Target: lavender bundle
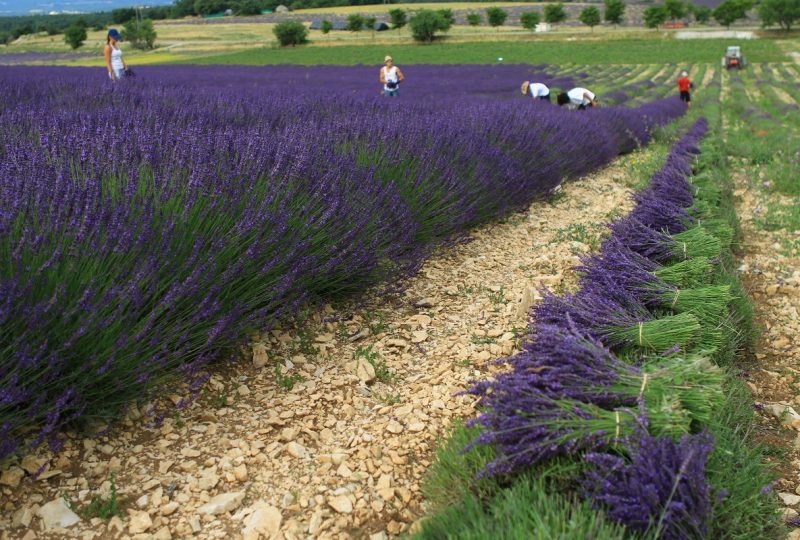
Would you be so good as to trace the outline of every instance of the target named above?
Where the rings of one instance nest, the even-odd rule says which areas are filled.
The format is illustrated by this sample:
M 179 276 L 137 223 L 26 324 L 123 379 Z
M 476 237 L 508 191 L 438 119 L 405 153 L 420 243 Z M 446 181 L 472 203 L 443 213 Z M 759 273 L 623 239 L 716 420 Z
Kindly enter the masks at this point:
M 707 218 L 701 219 L 699 216 L 696 220 L 697 225 L 701 225 L 703 228 L 720 241 L 722 247 L 726 249 L 730 248 L 733 238 L 733 231 L 727 219 L 721 218 Z
M 654 275 L 664 283 L 677 287 L 695 287 L 701 285 L 706 284 L 709 276 L 713 270 L 713 266 L 708 257 L 696 257 L 694 258 L 659 267 L 654 271 Z
M 613 392 L 636 399 L 645 404 L 648 414 L 658 408 L 659 404 L 667 404 L 671 408 L 675 404 L 683 411 L 694 426 L 707 424 L 711 419 L 712 414 L 722 403 L 724 399 L 722 384 L 724 375 L 721 369 L 715 365 L 705 356 L 698 354 L 691 355 L 678 355 L 666 358 L 660 357 L 645 358 L 643 365 L 638 369 L 620 370 L 618 381 L 610 387 Z
M 698 225 L 672 236 L 672 249 L 674 258 L 681 260 L 694 257 L 703 257 L 716 258 L 721 254 L 722 248 L 722 244 L 718 238 L 710 234 L 702 226 Z
M 527 468 L 560 455 L 570 455 L 605 446 L 622 444 L 626 438 L 640 428 L 640 410 L 647 410 L 651 433 L 675 437 L 690 432 L 693 426 L 707 422 L 713 409 L 722 399 L 721 382 L 722 372 L 706 359 L 698 356 L 648 359 L 640 369 L 622 362 L 598 342 L 574 329 L 547 326 L 540 328 L 540 338 L 526 345 L 525 350 L 508 361 L 513 369 L 491 381 L 480 382 L 469 392 L 482 397 L 483 412 L 476 421 L 486 428 L 471 445 L 492 444 L 498 455 L 483 471 L 483 475 L 506 474 Z
M 608 346 L 619 345 L 623 341 L 614 339 L 614 332 L 608 329 L 620 327 L 632 327 L 638 325 L 640 321 L 648 321 L 654 317 L 642 302 L 631 291 L 620 284 L 615 284 L 611 278 L 593 282 L 591 287 L 586 286 L 575 294 L 563 296 L 558 296 L 549 292 L 545 292 L 543 301 L 532 312 L 536 325 L 570 325 Z
M 609 342 L 636 348 L 660 352 L 667 351 L 677 346 L 683 348 L 695 342 L 702 327 L 694 315 L 687 313 L 682 313 L 655 319 L 639 321 L 632 325 L 603 327 L 601 331 L 608 337 Z
M 611 226 L 612 234 L 621 242 L 633 251 L 655 262 L 663 264 L 688 259 L 694 257 L 705 257 L 714 258 L 720 255 L 722 247 L 720 240 L 706 231 L 702 226 L 696 225 L 671 235 L 667 232 L 651 228 L 638 219 L 626 219 L 618 221 Z
M 584 458 L 592 466 L 582 483 L 583 494 L 606 512 L 609 517 L 623 524 L 633 531 L 654 533 L 657 537 L 667 540 L 678 540 L 707 537 L 709 517 L 711 513 L 711 490 L 705 475 L 705 468 L 714 442 L 708 434 L 685 436 L 677 443 L 669 438 L 657 438 L 643 432 L 629 439 L 629 457 L 605 453 L 590 453 Z
M 694 220 L 688 212 L 686 207 L 681 204 L 682 200 L 677 196 L 672 197 L 679 202 L 674 202 L 661 191 L 652 187 L 636 196 L 637 204 L 627 218 L 644 224 L 653 229 L 673 234 L 683 231 L 691 225 Z
M 701 324 L 711 326 L 718 325 L 724 311 L 733 297 L 730 291 L 730 284 L 684 289 L 677 289 L 661 294 L 662 306 L 668 308 L 677 313 L 689 313 L 697 317 Z
M 673 293 L 678 288 L 689 288 L 706 284 L 712 267 L 708 258 L 701 257 L 690 259 L 666 266 L 662 266 L 629 249 L 615 238 L 611 236 L 600 253 L 585 258 L 577 270 L 581 275 L 580 284 L 584 287 L 592 287 L 600 283 L 612 282 L 622 286 L 629 290 L 648 306 L 653 306 L 662 303 L 661 296 Z

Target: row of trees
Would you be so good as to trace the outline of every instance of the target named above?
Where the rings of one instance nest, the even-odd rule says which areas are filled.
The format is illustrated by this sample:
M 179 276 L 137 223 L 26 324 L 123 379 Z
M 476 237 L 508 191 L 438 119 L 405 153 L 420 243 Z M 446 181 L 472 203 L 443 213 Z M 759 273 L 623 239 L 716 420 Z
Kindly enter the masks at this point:
M 726 0 L 714 10 L 680 0 L 665 0 L 664 4 L 646 8 L 644 14 L 646 27 L 656 28 L 669 20 L 678 21 L 691 16 L 700 23 L 707 23 L 712 17 L 721 24 L 728 26 L 737 20 L 746 17 L 746 13 L 754 7 L 754 0 Z M 392 28 L 399 29 L 409 25 L 413 39 L 422 42 L 432 42 L 438 34 L 447 32 L 456 21 L 452 9 L 422 9 L 414 12 L 410 19 L 407 10 L 393 8 L 389 13 Z M 758 12 L 765 25 L 779 24 L 788 30 L 795 20 L 800 20 L 800 9 L 791 6 L 800 6 L 800 0 L 761 0 Z M 604 0 L 604 13 L 597 6 L 589 6 L 583 9 L 578 18 L 584 24 L 592 28 L 605 20 L 608 24 L 618 25 L 624 21 L 626 6 L 624 0 Z M 533 31 L 542 20 L 551 24 L 563 23 L 568 17 L 562 3 L 545 5 L 542 15 L 536 11 L 523 12 L 520 16 L 520 23 L 524 27 Z M 276 25 L 275 34 L 282 46 L 303 44 L 307 41 L 307 29 L 302 23 L 291 21 Z M 347 30 L 359 31 L 365 28 L 374 29 L 375 17 L 367 17 L 357 14 L 350 14 L 347 21 Z M 508 17 L 508 12 L 497 6 L 485 9 L 486 20 L 491 27 L 503 26 Z M 467 15 L 468 24 L 476 26 L 482 23 L 482 14 L 474 12 Z M 329 33 L 334 25 L 326 19 L 321 25 L 322 33 Z
M 80 16 L 69 15 L 8 18 L 0 18 L 0 44 L 7 44 L 23 35 L 45 32 L 49 35 L 57 35 L 63 32 L 65 42 L 74 48 L 80 47 L 87 38 L 87 29 L 102 30 L 110 24 L 125 24 L 124 33 L 135 48 L 153 49 L 156 33 L 150 20 L 213 13 L 230 9 L 241 15 L 251 15 L 276 6 L 279 0 L 177 0 L 172 6 L 147 8 L 138 12 L 132 8 L 116 9 L 109 13 L 99 13 Z M 644 24 L 649 28 L 657 28 L 669 21 L 683 20 L 691 16 L 701 24 L 713 19 L 726 28 L 738 20 L 746 18 L 747 12 L 754 8 L 756 0 L 726 0 L 714 10 L 682 0 L 664 0 L 664 4 L 647 7 L 644 11 Z M 456 21 L 451 9 L 419 10 L 409 19 L 406 10 L 394 9 L 389 11 L 392 27 L 399 28 L 409 25 L 413 37 L 419 41 L 431 42 L 437 33 L 447 32 Z M 800 21 L 800 0 L 761 0 L 757 7 L 757 13 L 764 26 L 779 26 L 788 31 Z M 604 12 L 594 5 L 581 10 L 578 19 L 584 24 L 593 28 L 604 20 L 615 25 L 623 23 L 626 6 L 624 0 L 604 0 Z M 562 3 L 545 5 L 543 12 L 529 11 L 521 14 L 520 21 L 523 27 L 533 30 L 542 21 L 552 24 L 558 24 L 568 19 Z M 276 33 L 281 44 L 299 44 L 308 37 L 297 25 L 283 25 Z M 348 17 L 347 28 L 351 30 L 374 29 L 376 18 L 353 14 Z M 491 7 L 486 10 L 486 20 L 491 27 L 503 26 L 509 13 L 498 7 Z M 483 20 L 481 13 L 474 12 L 467 15 L 468 25 L 479 26 Z M 331 21 L 323 21 L 322 28 L 324 34 L 333 28 Z M 18 20 L 17 26 L 12 26 L 12 20 Z
M 139 20 L 135 17 L 124 23 L 122 34 L 124 40 L 131 43 L 134 48 L 149 50 L 154 48 L 157 35 L 152 22 L 150 19 L 145 19 Z M 64 33 L 64 40 L 73 50 L 77 49 L 83 45 L 87 38 L 87 30 L 85 26 L 76 24 L 66 29 Z
M 699 23 L 706 23 L 713 17 L 715 21 L 721 25 L 729 27 L 738 20 L 745 19 L 749 11 L 755 7 L 755 0 L 726 0 L 713 10 L 707 7 L 695 5 L 678 0 L 665 0 L 662 5 L 648 7 L 644 12 L 644 21 L 646 26 L 650 28 L 657 28 L 670 20 L 674 21 L 681 20 L 691 16 Z M 761 0 L 757 8 L 757 13 L 764 27 L 777 25 L 786 30 L 790 30 L 793 25 L 800 21 L 800 0 Z
M 51 36 L 64 34 L 64 41 L 74 49 L 80 47 L 87 38 L 87 30 L 102 31 L 112 25 L 125 25 L 128 30 L 128 39 L 138 48 L 152 48 L 156 36 L 151 20 L 168 18 L 172 6 L 161 6 L 136 10 L 132 8 L 116 9 L 110 12 L 92 13 L 80 15 L 45 15 L 25 17 L 0 17 L 0 44 L 7 44 L 24 35 L 46 33 Z

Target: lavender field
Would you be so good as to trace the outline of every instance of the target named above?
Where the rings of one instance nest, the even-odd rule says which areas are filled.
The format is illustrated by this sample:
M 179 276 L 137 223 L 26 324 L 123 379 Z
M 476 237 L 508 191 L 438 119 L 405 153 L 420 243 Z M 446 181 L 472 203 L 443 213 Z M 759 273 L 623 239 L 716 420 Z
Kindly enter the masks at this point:
M 0 178 L 0 427 L 0 457 L 47 442 L 57 448 L 62 427 L 116 418 L 130 401 L 149 399 L 177 381 L 198 389 L 204 379 L 203 367 L 243 340 L 248 330 L 269 328 L 307 303 L 355 292 L 381 280 L 394 280 L 411 272 L 430 248 L 483 222 L 503 217 L 548 194 L 565 179 L 581 176 L 648 142 L 654 129 L 680 116 L 685 109 L 675 96 L 633 108 L 609 107 L 578 114 L 520 98 L 516 89 L 523 78 L 546 81 L 556 88 L 571 86 L 572 81 L 526 66 L 430 66 L 407 68 L 401 99 L 379 98 L 375 68 L 206 68 L 156 67 L 137 69 L 138 77 L 114 86 L 90 69 L 0 67 Z

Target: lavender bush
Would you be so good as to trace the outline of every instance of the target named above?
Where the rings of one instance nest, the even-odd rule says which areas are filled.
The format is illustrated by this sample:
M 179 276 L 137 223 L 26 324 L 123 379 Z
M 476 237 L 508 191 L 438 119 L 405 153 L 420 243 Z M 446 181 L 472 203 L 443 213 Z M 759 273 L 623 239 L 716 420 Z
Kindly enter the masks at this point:
M 26 445 L 58 444 L 58 432 L 65 423 L 116 417 L 130 400 L 149 399 L 178 378 L 196 388 L 203 382 L 203 366 L 243 338 L 249 328 L 263 329 L 294 313 L 303 303 L 359 290 L 379 279 L 399 277 L 416 264 L 426 248 L 480 223 L 517 211 L 570 177 L 579 176 L 648 141 L 653 129 L 681 115 L 685 109 L 675 97 L 633 109 L 607 108 L 576 115 L 547 105 L 504 98 L 507 79 L 536 76 L 553 84 L 553 77 L 522 66 L 469 67 L 474 85 L 464 85 L 464 67 L 432 67 L 396 100 L 378 98 L 375 68 L 242 68 L 142 67 L 137 78 L 113 85 L 89 69 L 0 67 L 0 179 L 0 458 L 14 451 L 26 433 L 36 433 Z M 564 152 L 578 140 L 590 151 Z

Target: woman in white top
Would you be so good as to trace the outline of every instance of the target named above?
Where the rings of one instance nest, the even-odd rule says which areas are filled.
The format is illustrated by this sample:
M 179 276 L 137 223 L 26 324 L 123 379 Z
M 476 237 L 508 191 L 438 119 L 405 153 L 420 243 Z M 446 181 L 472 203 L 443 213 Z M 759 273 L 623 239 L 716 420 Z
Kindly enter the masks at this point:
M 122 39 L 120 34 L 117 30 L 112 28 L 108 31 L 107 40 L 105 47 L 104 52 L 109 78 L 113 81 L 121 79 L 125 74 L 125 72 L 128 68 L 126 63 L 122 57 L 122 51 L 119 46 L 119 43 Z
M 563 92 L 557 96 L 557 103 L 561 106 L 567 104 L 570 109 L 574 109 L 583 110 L 590 107 L 594 107 L 597 105 L 596 96 L 594 93 L 584 88 L 576 87 L 567 92 Z
M 550 101 L 550 90 L 544 83 L 532 83 L 528 81 L 522 82 L 521 91 L 523 95 L 531 95 L 535 99 Z
M 399 88 L 400 82 L 404 81 L 404 76 L 399 67 L 393 65 L 393 61 L 392 57 L 387 55 L 384 60 L 385 65 L 380 69 L 380 82 L 383 86 L 383 95 L 393 97 L 399 95 Z

